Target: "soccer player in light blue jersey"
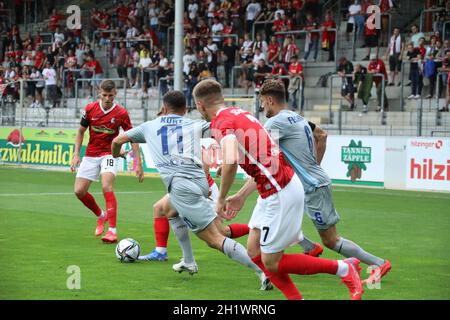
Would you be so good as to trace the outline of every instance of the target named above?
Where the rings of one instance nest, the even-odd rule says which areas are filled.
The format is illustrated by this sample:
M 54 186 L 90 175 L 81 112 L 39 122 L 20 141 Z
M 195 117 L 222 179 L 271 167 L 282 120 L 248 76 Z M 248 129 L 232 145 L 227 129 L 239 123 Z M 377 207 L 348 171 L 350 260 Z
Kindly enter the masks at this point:
M 192 274 L 197 273 L 198 267 L 194 258 L 188 232 L 188 227 L 202 240 L 209 246 L 222 252 L 230 258 L 252 269 L 259 274 L 262 283 L 271 284 L 261 270 L 250 258 L 245 247 L 231 238 L 225 236 L 221 231 L 223 227 L 220 219 L 216 214 L 208 199 L 209 188 L 207 179 L 202 166 L 201 151 L 201 138 L 209 135 L 209 123 L 202 120 L 194 120 L 184 117 L 187 110 L 185 97 L 181 91 L 170 91 L 163 96 L 163 115 L 125 132 L 113 140 L 112 147 L 112 155 L 119 155 L 123 144 L 128 142 L 135 143 L 146 143 L 151 157 L 168 191 L 171 207 L 177 212 L 177 216 L 170 219 L 170 223 L 183 252 L 183 258 L 180 263 L 173 265 L 173 270 L 179 272 L 186 271 Z
M 379 281 L 392 268 L 389 261 L 370 254 L 353 242 L 338 235 L 336 225 L 340 218 L 334 206 L 332 198 L 331 181 L 329 177 L 320 165 L 322 159 L 325 152 L 325 147 L 320 148 L 320 153 L 317 152 L 315 138 L 318 134 L 327 137 L 321 129 L 298 114 L 287 109 L 284 84 L 276 80 L 270 80 L 265 82 L 260 91 L 261 105 L 268 120 L 264 125 L 270 132 L 274 139 L 278 140 L 281 150 L 288 162 L 300 178 L 305 191 L 306 211 L 316 227 L 324 245 L 330 249 L 347 257 L 354 257 L 370 266 L 374 266 L 371 274 L 365 282 L 372 284 Z M 306 238 L 300 243 L 306 251 L 314 249 L 314 243 Z

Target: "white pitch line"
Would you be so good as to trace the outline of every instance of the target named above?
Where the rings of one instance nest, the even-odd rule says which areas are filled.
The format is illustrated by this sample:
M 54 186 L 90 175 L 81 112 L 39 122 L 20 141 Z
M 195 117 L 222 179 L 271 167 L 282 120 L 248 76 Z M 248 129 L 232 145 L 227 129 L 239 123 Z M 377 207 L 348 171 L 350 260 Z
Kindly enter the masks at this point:
M 65 196 L 69 195 L 72 196 L 75 194 L 72 192 L 69 192 L 65 193 L 13 193 L 15 194 L 0 193 L 0 197 L 5 197 L 24 196 Z M 113 192 L 116 194 L 148 194 L 155 193 L 155 191 L 125 191 L 121 192 Z M 90 194 L 93 194 L 100 195 L 104 193 L 100 192 L 93 192 Z

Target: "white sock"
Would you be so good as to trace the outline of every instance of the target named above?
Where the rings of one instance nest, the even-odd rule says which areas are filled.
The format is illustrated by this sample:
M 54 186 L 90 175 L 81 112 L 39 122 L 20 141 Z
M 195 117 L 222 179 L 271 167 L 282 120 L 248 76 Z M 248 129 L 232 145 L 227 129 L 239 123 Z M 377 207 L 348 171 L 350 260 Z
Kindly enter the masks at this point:
M 349 271 L 348 266 L 349 265 L 342 260 L 338 260 L 338 269 L 336 275 L 342 278 L 343 277 L 347 276 Z
M 103 210 L 102 210 L 101 214 L 97 217 L 100 218 L 102 219 L 105 218 L 105 214 Z
M 165 247 L 156 247 L 156 249 L 155 249 L 158 253 L 162 254 L 166 254 L 167 250 L 167 248 Z
M 114 233 L 115 235 L 116 233 L 116 228 L 111 228 L 110 226 L 109 231 L 110 231 Z

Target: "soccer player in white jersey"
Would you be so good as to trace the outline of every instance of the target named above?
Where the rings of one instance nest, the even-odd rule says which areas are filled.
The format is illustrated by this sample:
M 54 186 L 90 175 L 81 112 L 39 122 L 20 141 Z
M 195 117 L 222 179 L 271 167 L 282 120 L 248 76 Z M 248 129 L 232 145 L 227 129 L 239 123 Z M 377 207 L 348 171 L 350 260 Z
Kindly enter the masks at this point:
M 331 180 L 321 166 L 318 159 L 322 159 L 325 152 L 325 147 L 317 155 L 313 132 L 316 126 L 312 123 L 308 123 L 304 118 L 288 109 L 284 99 L 284 85 L 281 81 L 271 80 L 264 83 L 260 92 L 260 98 L 266 117 L 270 119 L 265 123 L 265 127 L 271 132 L 273 137 L 277 140 L 287 161 L 299 177 L 305 190 L 306 212 L 312 220 L 325 246 L 330 249 L 346 257 L 354 257 L 372 267 L 372 273 L 365 282 L 372 283 L 378 282 L 392 267 L 388 260 L 377 257 L 367 252 L 355 243 L 338 235 L 336 225 L 340 219 L 332 201 Z M 307 238 L 302 243 L 302 247 L 307 247 Z M 309 240 L 309 247 L 314 248 L 314 244 Z
M 251 260 L 244 246 L 232 239 L 221 234 L 219 227 L 222 223 L 208 200 L 209 189 L 205 173 L 202 167 L 201 154 L 201 138 L 209 135 L 209 125 L 206 121 L 194 120 L 184 117 L 187 111 L 185 97 L 181 91 L 170 91 L 163 96 L 164 115 L 125 132 L 114 139 L 112 145 L 112 153 L 114 157 L 120 155 L 121 146 L 125 143 L 147 143 L 150 154 L 168 191 L 171 206 L 177 211 L 178 217 L 171 219 L 170 223 L 183 252 L 183 259 L 172 268 L 176 271 L 187 271 L 192 274 L 198 272 L 198 267 L 193 256 L 187 226 L 209 246 L 222 252 L 230 258 L 252 269 L 256 272 L 262 272 Z

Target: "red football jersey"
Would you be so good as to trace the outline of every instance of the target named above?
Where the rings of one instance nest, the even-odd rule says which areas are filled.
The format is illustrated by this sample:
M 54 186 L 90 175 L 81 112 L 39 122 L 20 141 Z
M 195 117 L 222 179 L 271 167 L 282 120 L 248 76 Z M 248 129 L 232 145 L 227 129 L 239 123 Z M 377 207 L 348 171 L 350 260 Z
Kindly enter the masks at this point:
M 126 109 L 116 104 L 110 109 L 106 111 L 101 107 L 101 101 L 97 101 L 86 105 L 85 112 L 81 121 L 81 125 L 85 127 L 89 126 L 89 140 L 85 155 L 91 157 L 99 157 L 111 154 L 111 145 L 114 138 L 118 136 L 120 127 L 126 131 L 132 128 L 131 122 L 128 113 Z
M 248 112 L 238 108 L 223 108 L 218 111 L 216 118 L 212 120 L 210 127 L 212 137 L 219 143 L 228 135 L 232 135 L 236 136 L 239 146 L 239 164 L 244 171 L 253 178 L 257 184 L 258 191 L 262 198 L 266 198 L 278 192 L 286 186 L 291 180 L 294 173 L 277 146 L 260 122 Z

